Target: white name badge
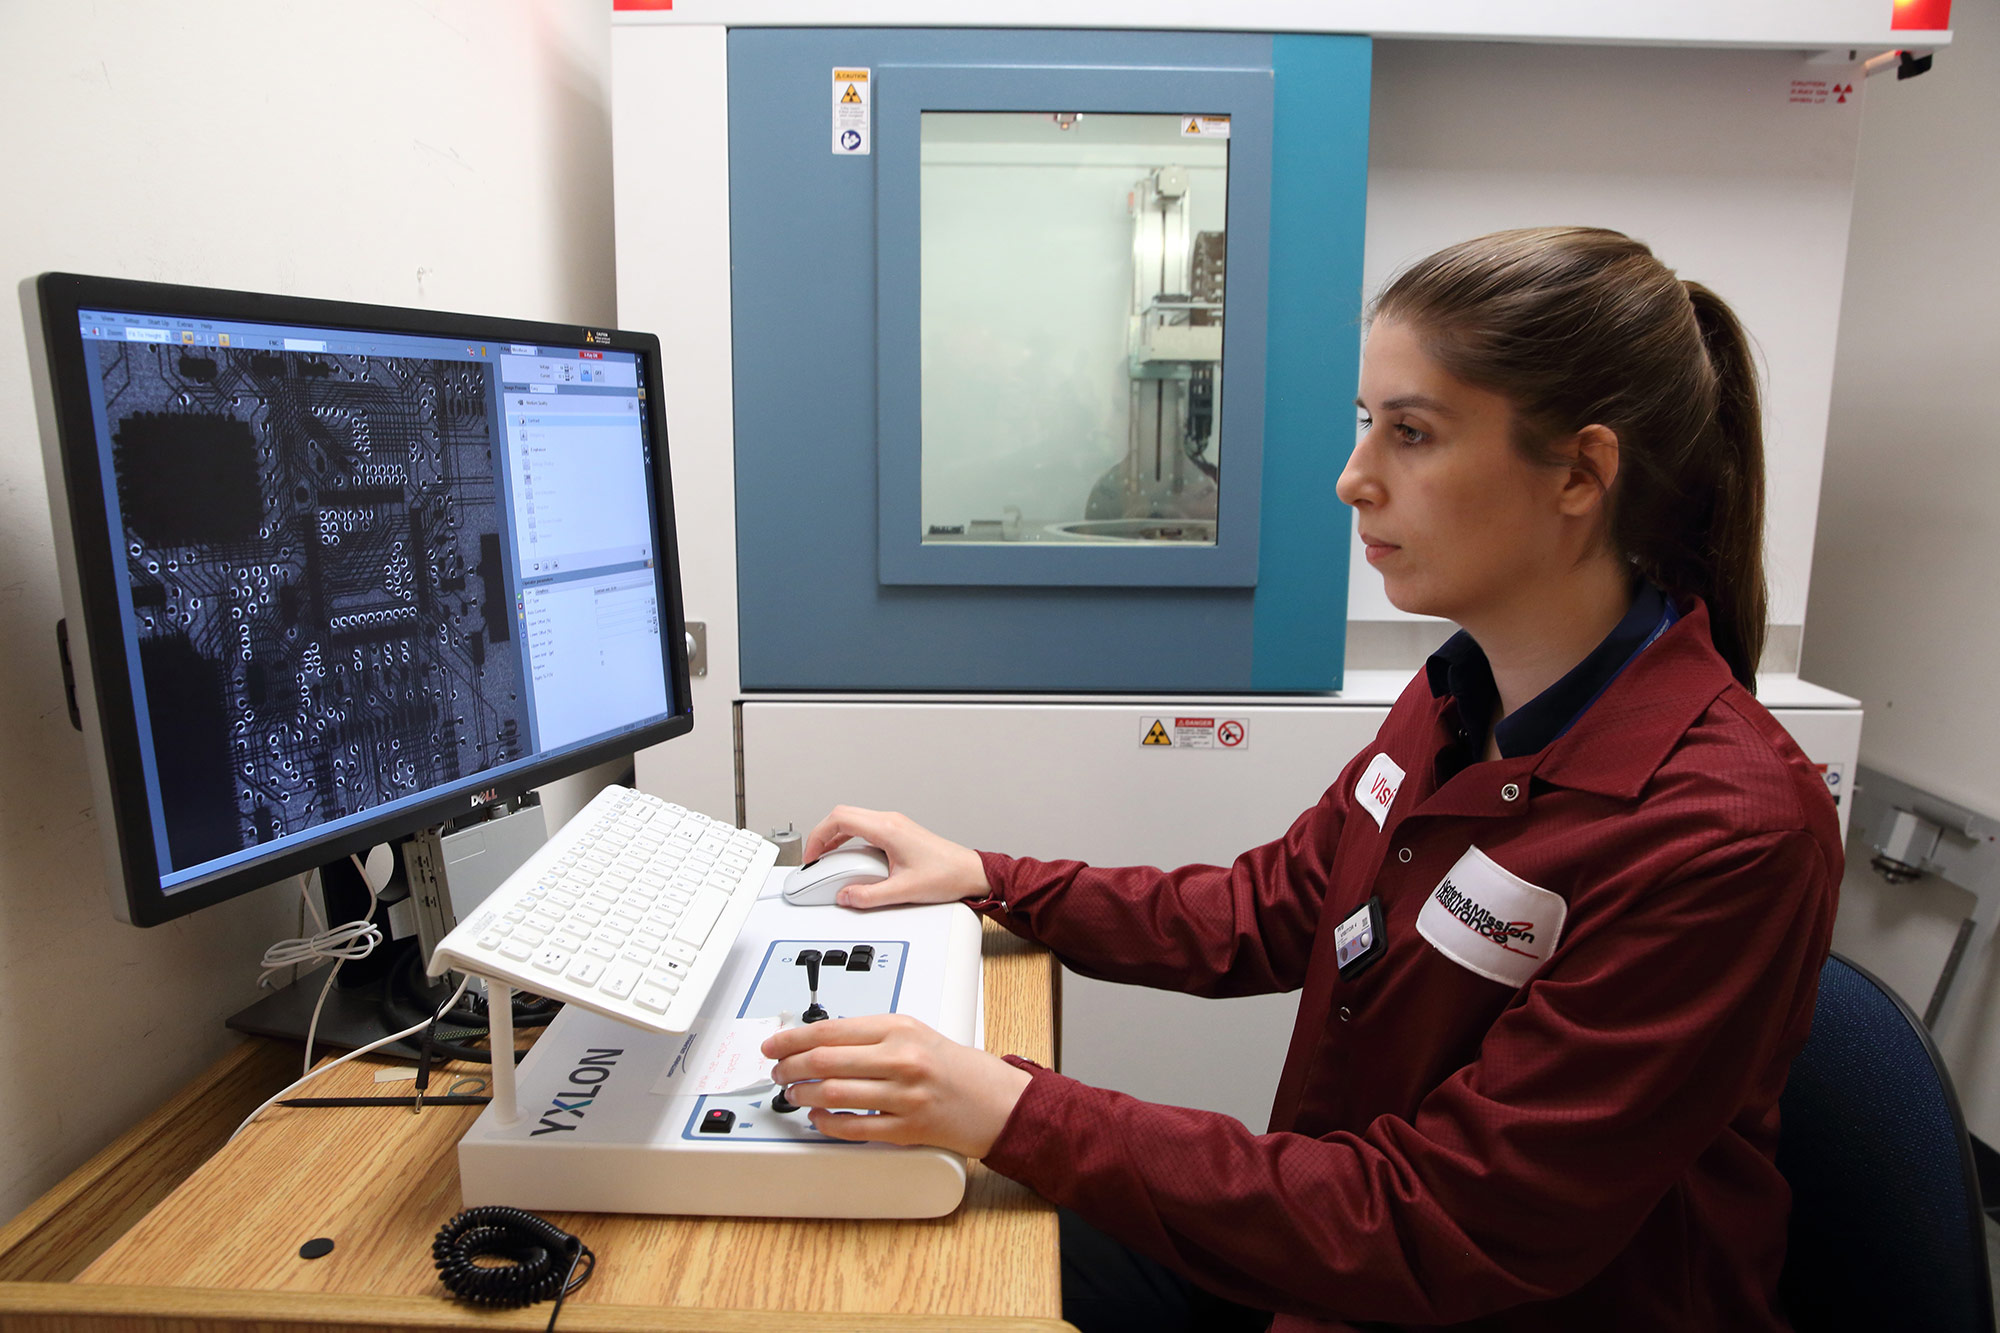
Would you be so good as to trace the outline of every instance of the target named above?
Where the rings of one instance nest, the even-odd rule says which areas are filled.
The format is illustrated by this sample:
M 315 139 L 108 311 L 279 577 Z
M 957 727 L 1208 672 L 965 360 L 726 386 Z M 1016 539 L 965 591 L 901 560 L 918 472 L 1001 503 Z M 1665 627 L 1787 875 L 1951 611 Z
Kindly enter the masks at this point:
M 1406 773 L 1385 752 L 1376 755 L 1359 780 L 1354 790 L 1355 801 L 1374 819 L 1380 829 L 1383 825 Z
M 1517 989 L 1528 982 L 1555 949 L 1566 918 L 1567 904 L 1560 895 L 1534 885 L 1507 871 L 1476 847 L 1470 847 L 1425 901 L 1417 921 L 1417 931 L 1444 955 L 1479 975 Z

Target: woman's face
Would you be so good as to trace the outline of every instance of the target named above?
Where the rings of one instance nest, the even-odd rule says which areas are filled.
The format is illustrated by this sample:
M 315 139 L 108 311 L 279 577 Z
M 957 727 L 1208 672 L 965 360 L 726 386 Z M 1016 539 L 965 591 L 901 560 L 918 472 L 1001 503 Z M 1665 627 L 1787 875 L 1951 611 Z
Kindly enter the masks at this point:
M 1368 336 L 1360 378 L 1361 432 L 1355 449 L 1337 484 L 1340 499 L 1354 507 L 1368 562 L 1382 576 L 1390 603 L 1407 612 L 1439 616 L 1470 626 L 1534 598 L 1550 578 L 1577 559 L 1574 524 L 1559 507 L 1568 469 L 1530 463 L 1512 443 L 1513 407 L 1505 397 L 1458 380 L 1432 359 L 1408 326 L 1386 319 L 1377 321 Z

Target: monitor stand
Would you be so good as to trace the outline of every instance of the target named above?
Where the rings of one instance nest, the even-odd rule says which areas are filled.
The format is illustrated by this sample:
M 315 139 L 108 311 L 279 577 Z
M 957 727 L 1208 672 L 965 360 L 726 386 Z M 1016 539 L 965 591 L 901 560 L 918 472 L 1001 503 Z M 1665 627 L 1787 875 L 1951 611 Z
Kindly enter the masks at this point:
M 366 958 L 346 962 L 324 1002 L 315 1034 L 315 1049 L 352 1050 L 407 1027 L 450 997 L 452 986 L 423 976 L 421 964 L 411 967 L 410 954 L 427 958 L 439 939 L 547 841 L 547 830 L 537 793 L 531 792 L 479 819 L 419 832 L 396 843 L 394 868 L 375 918 L 388 935 L 393 906 L 409 905 L 417 933 L 386 941 Z M 327 977 L 317 968 L 228 1018 L 226 1025 L 236 1031 L 303 1043 Z M 367 913 L 367 891 L 349 862 L 342 860 L 313 872 L 332 923 L 359 919 Z M 418 1060 L 421 1048 L 413 1038 L 377 1048 L 385 1053 Z
M 391 1008 L 390 975 L 385 974 L 351 988 L 337 980 L 327 994 L 315 1034 L 315 1052 L 356 1049 L 415 1022 L 423 1005 L 431 1013 L 451 995 L 451 988 L 421 977 L 422 994 L 410 994 L 406 986 Z M 304 1044 L 314 1008 L 325 984 L 324 970 L 315 970 L 228 1017 L 227 1026 L 237 1031 Z M 377 1048 L 381 1053 L 417 1059 L 421 1052 L 414 1038 Z M 403 940 L 381 946 L 400 957 L 416 949 L 415 940 Z

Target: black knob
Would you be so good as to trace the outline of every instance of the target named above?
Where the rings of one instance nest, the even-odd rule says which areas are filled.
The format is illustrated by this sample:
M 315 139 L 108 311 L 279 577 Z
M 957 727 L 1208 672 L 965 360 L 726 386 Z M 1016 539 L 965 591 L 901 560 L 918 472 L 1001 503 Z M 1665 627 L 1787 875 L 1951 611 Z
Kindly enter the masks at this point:
M 771 1101 L 771 1108 L 775 1113 L 784 1114 L 795 1112 L 800 1109 L 797 1105 L 793 1103 L 781 1091 L 774 1095 Z

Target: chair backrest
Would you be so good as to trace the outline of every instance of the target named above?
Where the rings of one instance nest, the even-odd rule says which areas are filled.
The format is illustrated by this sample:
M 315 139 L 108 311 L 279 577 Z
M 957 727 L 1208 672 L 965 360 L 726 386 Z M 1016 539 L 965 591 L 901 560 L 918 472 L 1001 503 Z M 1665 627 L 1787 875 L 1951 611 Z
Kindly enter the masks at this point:
M 1892 991 L 1863 969 L 1835 954 L 1824 965 L 1811 1033 L 1791 1072 L 1782 1100 L 1778 1164 L 1793 1192 L 1788 1255 L 1780 1290 L 1798 1333 L 1905 1328 L 1945 1333 L 1991 1333 L 1995 1326 L 1981 1201 L 1967 1132 L 1948 1073 L 1925 1027 Z

